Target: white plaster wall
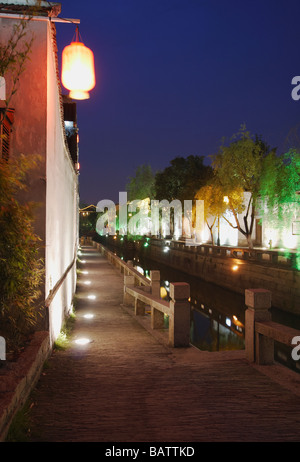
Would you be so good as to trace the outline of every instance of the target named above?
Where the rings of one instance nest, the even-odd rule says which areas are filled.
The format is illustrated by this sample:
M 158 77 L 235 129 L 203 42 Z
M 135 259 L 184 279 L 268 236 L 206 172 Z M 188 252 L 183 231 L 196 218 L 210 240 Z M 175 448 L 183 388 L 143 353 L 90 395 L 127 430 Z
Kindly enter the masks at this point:
M 78 245 L 77 217 L 78 213 L 78 186 L 77 177 L 66 147 L 61 116 L 59 91 L 57 81 L 55 56 L 52 42 L 50 25 L 48 25 L 47 70 L 47 121 L 46 188 L 46 273 L 45 284 L 47 297 L 50 291 L 59 281 L 75 257 Z M 53 342 L 56 338 L 60 331 L 65 315 L 71 308 L 76 282 L 76 264 L 75 264 L 55 296 L 49 308 L 50 333 Z
M 37 21 L 30 21 L 26 30 L 26 35 L 23 40 L 28 40 L 33 35 L 34 39 L 29 57 L 25 64 L 25 68 L 20 78 L 16 92 L 10 100 L 9 107 L 15 109 L 14 122 L 12 126 L 10 156 L 17 158 L 22 154 L 29 158 L 36 155 L 41 157 L 39 168 L 31 171 L 26 180 L 27 184 L 27 191 L 22 193 L 21 200 L 34 202 L 39 204 L 35 211 L 35 231 L 44 242 L 45 236 L 45 168 L 46 142 L 46 105 L 47 99 L 46 76 L 46 63 L 47 44 L 46 23 Z M 2 45 L 11 38 L 14 26 L 20 21 L 12 19 L 0 18 L 0 40 Z M 10 98 L 12 87 L 12 81 L 11 74 L 9 73 L 5 75 L 6 81 L 6 97 Z M 41 257 L 44 258 L 43 246 L 41 246 Z M 22 40 L 17 49 L 22 48 Z

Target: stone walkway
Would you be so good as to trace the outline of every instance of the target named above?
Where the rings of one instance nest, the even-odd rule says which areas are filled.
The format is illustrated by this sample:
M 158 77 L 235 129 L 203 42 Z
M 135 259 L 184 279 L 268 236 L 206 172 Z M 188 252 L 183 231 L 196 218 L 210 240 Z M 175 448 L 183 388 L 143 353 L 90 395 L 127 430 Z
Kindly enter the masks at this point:
M 285 370 L 282 366 L 254 366 L 247 363 L 243 351 L 219 353 L 202 352 L 192 347 L 184 349 L 171 349 L 164 343 L 164 339 L 148 329 L 147 318 L 140 322 L 134 317 L 129 308 L 122 307 L 123 277 L 93 247 L 84 247 L 82 259 L 87 260 L 81 267 L 89 272 L 79 276 L 77 297 L 76 320 L 70 347 L 66 350 L 53 353 L 32 395 L 31 424 L 32 441 L 60 442 L 159 442 L 296 441 L 300 441 L 300 383 L 298 375 Z M 90 338 L 90 344 L 76 345 L 74 341 L 82 337 Z M 93 314 L 94 318 L 86 319 L 85 314 Z M 88 295 L 94 295 L 96 299 L 89 299 Z

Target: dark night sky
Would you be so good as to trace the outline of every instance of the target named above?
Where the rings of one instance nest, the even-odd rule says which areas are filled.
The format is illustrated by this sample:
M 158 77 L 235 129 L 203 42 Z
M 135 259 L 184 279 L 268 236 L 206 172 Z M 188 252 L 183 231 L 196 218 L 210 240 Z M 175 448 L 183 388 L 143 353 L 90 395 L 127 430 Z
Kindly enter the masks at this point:
M 252 133 L 259 133 L 272 147 L 277 145 L 280 152 L 288 147 L 287 138 L 300 122 L 300 101 L 294 101 L 291 96 L 291 79 L 300 74 L 300 4 L 299 0 L 171 0 L 106 0 L 92 1 L 62 0 L 61 18 L 80 18 L 80 32 L 83 42 L 94 51 L 97 83 L 89 100 L 78 102 L 77 106 L 80 135 L 80 189 L 81 201 L 95 204 L 104 198 L 118 202 L 118 193 L 124 189 L 129 176 L 133 175 L 137 166 L 149 163 L 154 171 L 165 168 L 175 156 L 201 155 L 206 156 L 217 151 L 223 137 L 229 137 L 238 131 L 243 122 Z M 75 32 L 75 26 L 70 24 L 56 24 L 59 56 L 64 46 L 70 44 Z

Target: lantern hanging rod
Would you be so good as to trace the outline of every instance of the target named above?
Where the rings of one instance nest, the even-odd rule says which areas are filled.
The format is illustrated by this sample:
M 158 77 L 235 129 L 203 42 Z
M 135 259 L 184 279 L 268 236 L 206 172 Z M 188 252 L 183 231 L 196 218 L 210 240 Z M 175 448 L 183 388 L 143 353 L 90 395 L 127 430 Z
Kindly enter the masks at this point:
M 0 18 L 13 19 L 29 19 L 35 21 L 48 21 L 60 23 L 80 24 L 80 19 L 59 18 L 55 17 L 32 16 L 21 15 L 4 13 L 0 13 Z

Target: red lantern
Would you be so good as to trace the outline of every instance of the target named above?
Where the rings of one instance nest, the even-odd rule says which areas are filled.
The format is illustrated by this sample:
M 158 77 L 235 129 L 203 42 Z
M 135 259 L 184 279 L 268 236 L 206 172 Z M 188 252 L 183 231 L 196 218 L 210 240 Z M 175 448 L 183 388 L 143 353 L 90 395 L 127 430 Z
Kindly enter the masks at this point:
M 95 84 L 94 56 L 92 51 L 79 41 L 78 34 L 78 25 L 76 31 L 76 41 L 72 41 L 71 44 L 65 47 L 62 53 L 62 83 L 70 92 L 69 96 L 73 99 L 78 99 L 80 100 L 89 98 L 89 92 L 94 88 Z

